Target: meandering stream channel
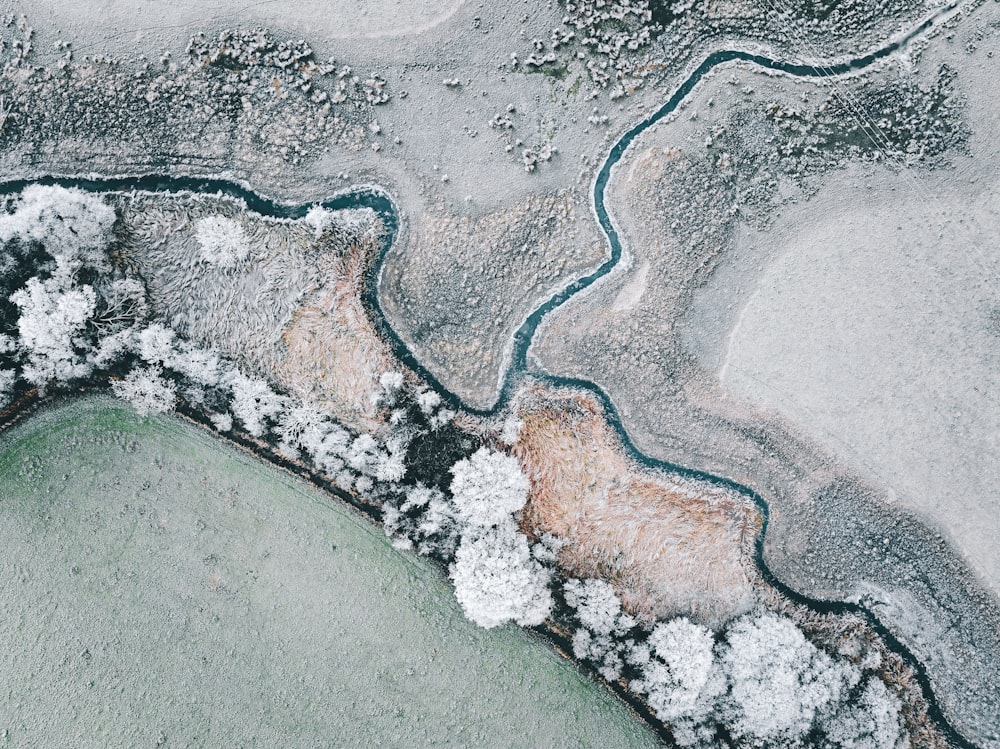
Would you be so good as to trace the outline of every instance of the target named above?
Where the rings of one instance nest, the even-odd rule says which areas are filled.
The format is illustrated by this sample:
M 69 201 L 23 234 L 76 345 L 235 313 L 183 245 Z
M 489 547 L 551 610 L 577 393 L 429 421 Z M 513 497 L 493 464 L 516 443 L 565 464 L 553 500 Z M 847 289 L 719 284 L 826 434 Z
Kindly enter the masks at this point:
M 707 74 L 726 63 L 742 62 L 796 77 L 821 78 L 841 76 L 862 70 L 894 53 L 953 13 L 958 2 L 946 6 L 894 42 L 864 56 L 831 64 L 780 61 L 746 51 L 720 50 L 706 57 L 681 84 L 660 108 L 623 134 L 613 146 L 592 184 L 595 215 L 608 239 L 610 257 L 591 274 L 578 279 L 540 305 L 528 316 L 514 335 L 512 357 L 497 403 L 488 411 L 469 408 L 420 363 L 381 313 L 377 292 L 383 264 L 398 235 L 399 213 L 391 198 L 376 186 L 357 187 L 320 202 L 323 207 L 332 210 L 367 208 L 376 211 L 385 226 L 381 255 L 370 272 L 364 297 L 376 323 L 401 362 L 424 378 L 453 406 L 483 416 L 504 409 L 520 380 L 528 376 L 527 351 L 544 316 L 610 273 L 622 258 L 622 243 L 607 208 L 605 194 L 612 171 L 632 143 L 648 128 L 672 114 Z M 895 652 L 912 668 L 929 704 L 931 715 L 951 743 L 962 748 L 974 746 L 949 723 L 934 696 L 926 669 L 907 647 L 863 604 L 812 598 L 789 587 L 774 575 L 764 559 L 764 543 L 768 527 L 769 512 L 766 500 L 752 489 L 727 478 L 652 458 L 640 452 L 631 441 L 612 402 L 600 387 L 589 381 L 531 373 L 534 377 L 558 386 L 588 390 L 602 403 L 608 418 L 630 456 L 642 464 L 727 488 L 751 499 L 762 513 L 762 526 L 755 543 L 755 560 L 763 579 L 788 598 L 822 613 L 859 615 L 864 618 Z M 247 187 L 223 180 L 150 175 L 107 179 L 50 177 L 33 180 L 10 181 L 0 185 L 0 195 L 17 193 L 30 184 L 62 185 L 97 192 L 186 192 L 223 195 L 242 200 L 250 210 L 269 217 L 288 219 L 302 218 L 314 204 L 291 205 L 266 198 Z

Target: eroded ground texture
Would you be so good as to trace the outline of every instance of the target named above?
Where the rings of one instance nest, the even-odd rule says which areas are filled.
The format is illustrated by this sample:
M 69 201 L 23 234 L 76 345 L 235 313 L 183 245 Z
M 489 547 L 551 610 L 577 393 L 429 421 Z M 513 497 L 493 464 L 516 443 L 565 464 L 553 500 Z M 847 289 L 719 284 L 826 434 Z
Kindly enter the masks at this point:
M 671 121 L 663 121 L 634 144 L 614 172 L 607 200 L 624 240 L 625 259 L 611 275 L 549 316 L 530 351 L 533 368 L 595 381 L 608 393 L 635 444 L 651 456 L 730 477 L 756 489 L 772 507 L 765 558 L 781 579 L 811 596 L 865 600 L 924 663 L 947 714 L 966 735 L 985 745 L 1000 745 L 1000 653 L 995 486 L 998 446 L 996 253 L 985 239 L 994 229 L 996 111 L 993 96 L 996 5 L 973 3 L 927 42 L 915 43 L 860 76 L 816 84 L 736 64 L 714 71 Z M 796 61 L 859 56 L 938 9 L 937 3 L 796 2 L 779 11 L 768 1 L 673 5 L 657 0 L 618 19 L 595 20 L 590 3 L 372 3 L 329 6 L 214 3 L 135 5 L 7 0 L 0 6 L 0 173 L 7 179 L 83 173 L 223 176 L 285 201 L 317 201 L 356 183 L 377 183 L 394 197 L 402 216 L 400 235 L 384 266 L 378 299 L 388 322 L 425 368 L 469 406 L 494 404 L 510 360 L 511 333 L 551 293 L 596 268 L 609 252 L 592 213 L 591 182 L 610 145 L 631 125 L 658 107 L 704 56 L 719 48 L 753 49 Z M 359 265 L 373 250 L 358 222 L 342 222 L 337 252 L 317 250 L 305 228 L 240 218 L 262 262 L 280 265 L 286 285 L 266 286 L 251 276 L 185 286 L 186 221 L 236 210 L 223 203 L 145 206 L 139 196 L 127 229 L 148 239 L 136 253 L 159 313 L 199 340 L 228 348 L 291 389 L 325 398 L 351 420 L 362 419 L 384 345 L 375 335 L 349 339 L 336 330 L 370 330 L 340 292 L 357 290 Z M 700 606 L 707 621 L 737 612 L 756 594 L 743 536 L 757 521 L 744 507 L 716 505 L 709 513 L 721 563 L 714 600 L 659 599 L 663 612 Z M 553 417 L 540 400 L 525 414 L 526 434 L 544 445 L 565 439 L 565 428 L 605 439 L 583 410 Z M 580 569 L 608 569 L 619 540 L 537 506 L 537 521 L 604 539 L 606 553 L 574 557 Z M 314 347 L 357 352 L 356 379 L 324 372 Z M 656 502 L 669 503 L 676 488 L 641 472 L 629 475 Z M 657 592 L 655 553 L 622 577 Z M 232 327 L 239 294 L 251 302 L 241 328 Z M 157 232 L 174 221 L 182 230 L 158 247 Z M 690 514 L 678 514 L 678 538 Z

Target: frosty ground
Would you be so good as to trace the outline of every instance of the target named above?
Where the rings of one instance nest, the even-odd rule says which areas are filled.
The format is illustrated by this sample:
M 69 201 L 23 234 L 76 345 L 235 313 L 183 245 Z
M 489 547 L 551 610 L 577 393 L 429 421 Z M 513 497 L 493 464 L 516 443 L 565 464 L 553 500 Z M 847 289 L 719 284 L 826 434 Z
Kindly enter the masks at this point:
M 107 109 L 107 116 L 85 129 L 57 119 L 36 133 L 19 130 L 22 111 L 15 105 L 1 134 L 10 140 L 0 162 L 7 177 L 88 171 L 225 174 L 283 198 L 315 199 L 356 181 L 386 185 L 404 211 L 404 232 L 385 270 L 380 302 L 390 321 L 424 364 L 469 404 L 485 406 L 494 400 L 514 328 L 541 299 L 604 258 L 605 248 L 590 215 L 589 180 L 607 145 L 627 125 L 662 101 L 692 60 L 725 40 L 745 47 L 766 41 L 778 52 L 840 55 L 883 38 L 927 9 L 883 3 L 858 34 L 817 33 L 803 40 L 737 33 L 735 22 L 720 36 L 683 46 L 654 79 L 626 99 L 608 100 L 606 89 L 591 97 L 592 85 L 576 47 L 532 71 L 523 62 L 558 25 L 564 10 L 556 4 L 512 10 L 491 4 L 421 6 L 410 30 L 388 3 L 358 29 L 363 38 L 379 27 L 395 35 L 391 40 L 345 39 L 333 13 L 329 28 L 308 38 L 323 61 L 332 54 L 360 74 L 345 104 L 324 114 L 321 103 L 290 93 L 295 109 L 260 109 L 235 125 L 229 120 L 246 86 L 223 102 L 209 101 L 196 72 L 167 74 L 178 112 L 191 103 L 193 114 L 165 130 L 151 114 L 147 127 L 139 109 L 165 96 L 157 76 L 183 57 L 190 34 L 275 19 L 269 5 L 247 10 L 221 5 L 212 20 L 193 20 L 185 7 L 143 19 L 143 33 L 121 4 L 100 15 L 47 15 L 60 5 L 7 3 L 34 22 L 36 57 L 56 71 L 70 43 L 80 70 L 76 87 L 29 78 L 3 90 L 6 97 L 70 91 L 67 117 Z M 970 583 L 962 562 L 934 535 L 935 519 L 920 521 L 885 510 L 885 488 L 856 457 L 800 424 L 773 419 L 721 391 L 714 371 L 733 316 L 712 326 L 717 340 L 674 336 L 688 300 L 650 301 L 666 268 L 640 253 L 671 248 L 632 236 L 634 264 L 582 302 L 559 313 L 534 351 L 541 366 L 555 373 L 583 374 L 607 388 L 638 444 L 652 454 L 735 477 L 759 489 L 771 501 L 775 519 L 767 557 L 784 579 L 807 592 L 838 597 L 872 593 L 893 603 L 879 611 L 927 659 L 944 701 L 987 737 L 976 716 L 996 714 L 996 699 L 987 691 L 977 701 L 960 696 L 996 671 L 995 600 Z M 772 375 L 757 357 L 774 339 L 761 333 L 762 309 L 750 305 L 732 362 L 766 377 Z M 738 88 L 717 79 L 716 110 L 753 98 L 754 76 L 741 73 Z M 727 378 L 726 386 L 801 421 L 792 399 L 763 400 L 771 391 Z M 725 294 L 705 294 L 697 327 L 721 308 L 747 306 Z M 856 410 L 822 423 L 833 434 L 858 427 Z M 365 83 L 383 79 L 392 99 L 375 105 Z M 959 28 L 973 48 L 986 22 L 975 18 Z M 785 197 L 805 197 L 794 179 L 778 185 Z M 707 89 L 683 116 L 711 109 Z M 525 172 L 525 150 L 537 156 L 547 148 L 550 156 Z M 257 128 L 268 133 L 263 145 L 243 136 Z M 134 99 L 117 99 L 108 92 L 134 87 Z M 304 21 L 288 13 L 281 24 L 293 30 Z M 960 666 L 962 658 L 979 659 L 981 671 Z M 885 537 L 899 553 L 886 565 Z M 970 67 L 960 52 L 953 61 L 964 75 Z M 121 57 L 120 63 L 84 60 L 97 55 Z M 944 513 L 964 526 L 950 501 Z M 684 389 L 696 418 L 676 394 Z M 786 94 L 793 88 L 780 80 L 775 91 Z M 738 6 L 736 19 L 758 9 Z M 692 185 L 694 198 L 714 203 Z M 742 29 L 765 32 L 747 19 Z M 785 289 L 772 282 L 769 295 Z
M 159 746 L 239 743 L 246 746 L 309 745 L 369 746 L 376 744 L 426 745 L 456 741 L 469 746 L 489 746 L 496 736 L 517 736 L 534 745 L 654 746 L 656 741 L 610 693 L 584 677 L 546 645 L 511 627 L 486 631 L 465 620 L 439 570 L 391 547 L 382 532 L 348 509 L 331 504 L 316 490 L 224 445 L 176 417 L 141 418 L 106 396 L 49 409 L 0 439 L 0 470 L 5 478 L 0 517 L 8 552 L 0 569 L 4 590 L 2 677 L 5 707 L 0 729 L 10 746 Z
M 920 54 L 903 57 L 861 81 L 819 85 L 745 69 L 720 71 L 697 90 L 675 120 L 646 133 L 620 165 L 611 186 L 611 209 L 623 229 L 629 257 L 610 279 L 551 315 L 531 349 L 540 367 L 554 373 L 594 379 L 609 392 L 633 436 L 648 453 L 736 477 L 768 496 L 774 516 L 766 557 L 784 579 L 821 597 L 872 597 L 882 618 L 922 654 L 951 709 L 981 738 L 992 735 L 982 716 L 997 716 L 1000 700 L 988 675 L 998 669 L 996 519 L 997 426 L 995 325 L 997 257 L 989 239 L 995 231 L 996 137 L 992 101 L 975 95 L 995 71 L 987 50 L 994 7 L 986 6 L 937 35 Z M 969 99 L 956 130 L 942 105 L 934 105 L 935 126 L 901 129 L 903 105 L 869 91 L 887 79 L 898 92 L 918 81 L 930 92 L 944 70 L 958 73 L 948 103 Z M 960 136 L 928 169 L 912 157 L 924 148 L 909 133 L 937 133 L 945 140 Z M 872 145 L 851 108 L 873 113 L 872 137 L 888 153 L 903 143 L 904 156 L 863 155 Z M 840 106 L 850 137 L 815 126 Z

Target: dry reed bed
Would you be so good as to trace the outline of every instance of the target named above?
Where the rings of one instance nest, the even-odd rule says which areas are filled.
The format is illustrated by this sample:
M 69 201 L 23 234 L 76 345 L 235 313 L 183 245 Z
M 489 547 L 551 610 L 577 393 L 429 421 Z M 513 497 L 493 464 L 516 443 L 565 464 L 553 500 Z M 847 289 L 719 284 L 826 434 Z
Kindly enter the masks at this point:
M 240 202 L 228 198 L 187 195 L 166 196 L 137 194 L 122 202 L 122 253 L 146 281 L 154 315 L 195 343 L 216 349 L 298 397 L 318 405 L 352 428 L 377 432 L 372 396 L 379 390 L 379 374 L 398 367 L 386 343 L 380 338 L 362 302 L 365 272 L 378 253 L 381 227 L 377 216 L 369 211 L 337 211 L 319 237 L 306 222 L 270 219 L 247 211 Z M 204 262 L 194 228 L 198 218 L 220 215 L 239 223 L 249 240 L 248 259 L 229 269 Z
M 527 531 L 535 535 L 548 532 L 566 540 L 559 563 L 572 576 L 605 578 L 614 585 L 628 610 L 646 619 L 686 615 L 716 625 L 754 605 L 761 582 L 753 557 L 753 545 L 762 519 L 753 503 L 733 493 L 638 465 L 626 456 L 598 403 L 588 394 L 531 387 L 520 395 L 515 409 L 523 425 L 514 449 L 533 483 L 523 520 Z

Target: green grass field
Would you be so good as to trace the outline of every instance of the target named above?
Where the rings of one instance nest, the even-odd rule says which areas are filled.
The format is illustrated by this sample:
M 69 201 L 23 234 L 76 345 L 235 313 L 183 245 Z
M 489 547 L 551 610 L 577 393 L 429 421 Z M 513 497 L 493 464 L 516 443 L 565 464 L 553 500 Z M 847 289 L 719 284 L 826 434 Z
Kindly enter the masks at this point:
M 592 684 L 542 642 L 513 627 L 484 632 L 463 618 L 442 572 L 415 556 L 393 549 L 377 527 L 313 488 L 223 444 L 193 426 L 171 417 L 140 418 L 108 398 L 88 398 L 42 411 L 0 437 L 0 718 L 0 746 L 110 747 L 589 746 L 647 746 L 657 742 L 604 687 Z

